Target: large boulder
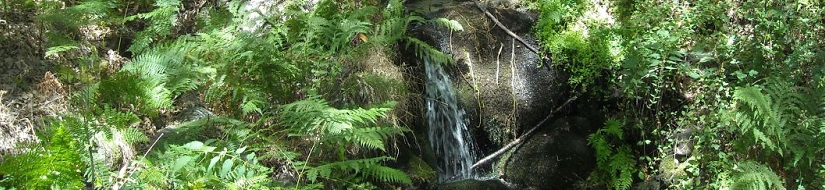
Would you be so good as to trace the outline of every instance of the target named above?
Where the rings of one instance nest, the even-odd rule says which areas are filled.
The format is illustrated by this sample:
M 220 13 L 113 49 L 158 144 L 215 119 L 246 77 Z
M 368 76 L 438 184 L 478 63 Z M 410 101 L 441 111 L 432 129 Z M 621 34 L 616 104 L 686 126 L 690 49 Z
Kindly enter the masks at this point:
M 501 178 L 521 189 L 574 189 L 577 182 L 584 181 L 595 166 L 595 159 L 593 150 L 589 147 L 585 135 L 580 132 L 582 128 L 591 128 L 591 126 L 578 126 L 591 124 L 585 119 L 579 118 L 563 118 L 556 120 L 552 125 L 544 126 L 531 137 L 519 148 L 513 152 L 509 159 L 504 160 L 503 174 Z
M 410 5 L 411 9 L 429 18 L 445 18 L 457 21 L 463 26 L 464 31 L 450 32 L 442 27 L 431 25 L 424 25 L 412 28 L 411 34 L 429 43 L 440 50 L 452 56 L 458 63 L 444 66 L 451 76 L 460 103 L 467 113 L 471 130 L 483 153 L 487 153 L 511 141 L 526 130 L 538 123 L 551 110 L 567 98 L 566 76 L 556 69 L 549 66 L 546 60 L 509 35 L 499 27 L 470 1 L 458 2 L 436 1 L 438 3 Z M 522 10 L 490 7 L 488 11 L 510 30 L 528 42 L 530 46 L 538 48 L 532 28 L 536 20 L 536 14 Z

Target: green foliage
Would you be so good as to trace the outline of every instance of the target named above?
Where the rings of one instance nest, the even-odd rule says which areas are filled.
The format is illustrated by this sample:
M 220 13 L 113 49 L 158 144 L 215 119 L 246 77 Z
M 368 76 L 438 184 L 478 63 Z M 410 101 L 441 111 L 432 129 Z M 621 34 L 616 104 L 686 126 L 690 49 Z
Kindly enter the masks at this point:
M 564 67 L 567 71 L 571 72 L 571 76 L 567 81 L 572 85 L 576 85 L 580 86 L 582 90 L 586 90 L 598 80 L 606 70 L 612 69 L 613 61 L 609 51 L 610 49 L 608 42 L 603 33 L 591 34 L 592 36 L 585 38 L 580 31 L 567 31 L 558 34 L 545 41 L 547 44 L 546 48 L 554 55 L 554 64 Z
M 164 88 L 162 83 L 156 78 L 152 80 L 144 80 L 135 74 L 124 72 L 120 72 L 110 78 L 102 80 L 97 86 L 89 87 L 94 92 L 96 99 L 103 103 L 112 105 L 119 108 L 121 107 L 134 106 L 136 111 L 151 115 L 157 115 L 159 110 L 172 108 L 171 92 Z
M 386 6 L 375 6 L 376 1 L 357 3 L 352 2 L 321 1 L 315 11 L 306 12 L 298 0 L 285 3 L 285 10 L 264 16 L 265 25 L 253 31 L 246 29 L 252 13 L 244 8 L 245 1 L 210 1 L 194 15 L 183 15 L 192 11 L 189 2 L 173 0 L 127 2 L 104 0 L 76 2 L 47 2 L 33 5 L 47 11 L 39 17 L 48 24 L 48 55 L 60 58 L 75 53 L 87 54 L 74 64 L 58 64 L 61 79 L 70 79 L 80 90 L 73 95 L 72 107 L 81 108 L 78 116 L 66 114 L 65 127 L 49 126 L 53 130 L 70 129 L 71 139 L 61 132 L 43 138 L 43 148 L 5 159 L 2 170 L 6 179 L 2 184 L 29 189 L 70 189 L 82 187 L 83 170 L 93 187 L 133 189 L 267 189 L 277 185 L 270 181 L 273 165 L 302 176 L 313 176 L 310 184 L 300 181 L 298 186 L 321 188 L 327 185 L 357 188 L 380 188 L 383 183 L 410 183 L 410 179 L 402 172 L 384 165 L 394 159 L 384 156 L 396 137 L 409 130 L 399 126 L 389 127 L 383 119 L 391 110 L 392 102 L 370 108 L 338 109 L 321 99 L 353 87 L 334 87 L 341 78 L 350 77 L 344 66 L 358 61 L 362 47 L 384 47 L 387 53 L 401 41 L 410 43 L 422 56 L 441 63 L 452 62 L 452 58 L 421 41 L 406 36 L 407 27 L 412 23 L 434 24 L 456 31 L 463 29 L 457 22 L 445 19 L 426 20 L 417 16 L 405 16 L 402 1 L 393 0 Z M 183 137 L 158 143 L 158 147 L 149 146 L 150 139 L 138 125 L 156 124 L 158 119 L 177 119 L 177 97 L 190 92 L 206 99 L 205 107 L 224 117 L 209 117 L 184 123 L 177 129 L 202 128 Z M 134 55 L 121 67 L 98 54 L 97 49 L 109 49 L 106 43 L 85 41 L 76 33 L 90 29 L 113 30 L 113 35 L 134 35 L 128 50 Z M 177 30 L 189 16 L 198 16 L 194 34 L 183 34 Z M 337 157 L 316 153 L 302 146 L 307 140 L 323 152 L 338 152 Z M 351 107 L 350 99 L 341 98 L 329 101 L 336 107 Z M 377 81 L 367 72 L 369 85 L 402 84 L 395 81 Z M 28 170 L 6 170 L 19 164 L 27 165 Z M 206 136 L 215 139 L 202 143 L 188 138 L 202 139 Z M 140 156 L 144 152 L 153 153 L 146 157 Z M 291 139 L 286 133 L 301 137 Z
M 186 62 L 185 55 L 199 44 L 190 43 L 187 38 L 181 38 L 173 43 L 165 46 L 157 46 L 146 52 L 137 56 L 134 60 L 124 65 L 120 72 L 129 72 L 140 76 L 142 80 L 147 81 L 158 80 L 152 83 L 162 84 L 164 89 L 173 97 L 187 91 L 193 90 L 204 84 L 210 76 L 215 74 L 215 69 L 205 65 L 201 65 L 196 63 Z
M 329 163 L 314 167 L 311 168 L 306 171 L 307 178 L 311 181 L 315 181 L 319 178 L 339 178 L 350 177 L 350 175 L 357 175 L 363 178 L 371 178 L 385 182 L 389 182 L 411 184 L 412 182 L 406 174 L 398 170 L 388 167 L 379 165 L 382 161 L 393 160 L 391 157 L 378 157 L 377 158 L 361 159 L 356 159 Z M 335 171 L 335 175 L 333 175 L 333 171 Z
M 157 155 L 157 161 L 146 160 L 142 161 L 147 167 L 156 166 L 152 163 L 157 163 L 157 168 L 139 171 L 135 176 L 132 183 L 127 184 L 125 188 L 154 189 L 268 189 L 270 169 L 260 164 L 255 152 L 248 152 L 246 147 L 235 148 L 231 146 L 222 148 L 208 145 L 215 140 L 205 142 L 193 141 L 181 146 L 171 145 L 164 153 Z
M 455 62 L 452 57 L 436 49 L 425 42 L 415 38 L 410 37 L 406 39 L 408 46 L 412 46 L 415 51 L 416 56 L 420 57 L 422 59 L 426 59 L 431 61 L 437 64 L 451 64 Z
M 622 129 L 624 125 L 623 121 L 613 119 L 609 119 L 605 124 L 604 128 L 600 129 L 595 133 L 591 134 L 588 138 L 590 146 L 594 148 L 596 154 L 597 166 L 591 175 L 590 180 L 596 183 L 602 183 L 611 189 L 629 189 L 632 184 L 633 180 L 632 174 L 636 172 L 636 162 L 631 152 L 630 146 L 624 142 L 624 130 Z
M 114 22 L 114 18 L 119 18 L 116 11 L 113 11 L 117 5 L 117 1 L 109 0 L 89 0 L 87 1 L 83 1 L 73 6 L 63 8 L 64 5 L 58 2 L 44 2 L 40 6 L 48 10 L 43 13 L 45 14 L 38 15 L 38 18 L 59 28 L 75 30 L 81 26 L 92 24 L 108 24 Z
M 540 1 L 539 9 L 541 13 L 536 29 L 537 36 L 545 51 L 552 55 L 553 65 L 563 69 L 571 74 L 568 83 L 579 88 L 579 90 L 586 91 L 593 89 L 593 85 L 601 79 L 604 73 L 618 66 L 613 52 L 615 48 L 610 44 L 616 41 L 614 31 L 602 21 L 584 17 L 584 13 L 589 10 L 589 2 L 553 0 Z
M 736 190 L 766 190 L 770 189 L 774 190 L 778 189 L 785 190 L 783 180 L 773 172 L 770 168 L 752 161 L 746 161 L 738 164 L 734 167 L 734 182 L 731 186 L 731 189 Z
M 748 142 L 750 139 L 771 151 L 782 154 L 780 147 L 784 137 L 783 130 L 786 121 L 782 119 L 784 116 L 777 104 L 773 104 L 770 97 L 760 92 L 759 89 L 752 87 L 745 87 L 735 91 L 733 97 L 744 105 L 734 114 L 733 119 L 738 125 L 739 132 L 750 138 L 745 138 Z M 752 144 L 750 143 L 743 143 L 744 147 Z
M 331 150 L 338 150 L 341 161 L 329 163 L 309 168 L 306 173 L 309 180 L 314 182 L 318 177 L 330 179 L 343 178 L 347 175 L 338 175 L 332 176 L 333 170 L 338 174 L 354 173 L 365 178 L 370 178 L 386 182 L 412 183 L 409 177 L 401 171 L 380 165 L 379 162 L 391 159 L 386 157 L 356 160 L 345 160 L 343 150 L 351 145 L 356 145 L 363 148 L 385 150 L 385 141 L 392 136 L 399 135 L 408 129 L 399 128 L 375 126 L 380 118 L 384 117 L 390 109 L 386 107 L 379 107 L 368 109 L 362 109 L 342 110 L 331 107 L 324 101 L 314 96 L 308 99 L 295 102 L 282 106 L 279 113 L 279 121 L 281 125 L 287 126 L 292 135 L 318 138 L 316 142 L 327 146 Z
M 157 8 L 147 13 L 143 13 L 126 17 L 123 22 L 127 22 L 142 18 L 147 23 L 147 27 L 143 30 L 135 34 L 135 38 L 130 47 L 129 46 L 129 51 L 138 54 L 143 52 L 149 48 L 154 43 L 163 40 L 171 35 L 172 35 L 172 30 L 176 23 L 181 4 L 181 0 L 159 0 L 154 3 Z
M 672 188 L 725 188 L 739 180 L 753 180 L 754 176 L 746 177 L 744 169 L 758 174 L 760 180 L 772 180 L 773 187 L 762 181 L 764 189 L 775 189 L 783 186 L 812 188 L 819 186 L 814 168 L 823 162 L 822 125 L 822 90 L 817 84 L 821 84 L 823 63 L 819 56 L 825 47 L 820 39 L 825 27 L 813 24 L 822 22 L 822 2 L 814 2 L 676 1 L 629 1 L 614 2 L 611 6 L 617 25 L 610 29 L 617 34 L 617 42 L 608 44 L 620 46 L 619 60 L 620 66 L 611 68 L 612 84 L 623 93 L 619 114 L 640 124 L 642 138 L 650 138 L 657 149 L 643 154 L 652 155 L 671 152 L 674 143 L 670 140 L 678 130 L 697 129 L 695 149 L 686 162 L 679 163 L 689 175 L 685 178 L 668 185 Z M 657 165 L 663 159 L 673 159 L 667 153 L 655 158 L 641 157 L 648 160 L 648 176 L 662 174 Z M 746 166 L 738 166 L 739 160 L 750 160 Z M 746 190 L 761 186 L 743 186 Z M 594 42 L 586 42 L 589 46 L 599 44 Z
M 375 126 L 380 118 L 384 117 L 394 103 L 393 101 L 384 106 L 368 109 L 361 108 L 349 110 L 343 110 L 334 108 L 327 105 L 326 101 L 322 100 L 317 97 L 310 97 L 310 98 L 284 105 L 280 109 L 279 115 L 281 125 L 288 126 L 293 135 L 318 137 L 321 143 L 343 146 L 354 144 L 364 148 L 386 150 L 384 142 L 385 139 L 404 132 L 408 129 L 399 128 Z
M 0 165 L 0 173 L 4 173 L 6 179 L 2 181 L 2 185 L 23 189 L 80 189 L 84 186 L 83 182 L 84 180 L 81 171 L 84 166 L 81 160 L 82 145 L 77 139 L 83 139 L 77 131 L 79 126 L 73 125 L 69 122 L 61 122 L 57 121 L 51 123 L 50 130 L 39 135 L 42 142 L 26 146 L 27 151 L 21 154 L 5 157 L 3 162 Z

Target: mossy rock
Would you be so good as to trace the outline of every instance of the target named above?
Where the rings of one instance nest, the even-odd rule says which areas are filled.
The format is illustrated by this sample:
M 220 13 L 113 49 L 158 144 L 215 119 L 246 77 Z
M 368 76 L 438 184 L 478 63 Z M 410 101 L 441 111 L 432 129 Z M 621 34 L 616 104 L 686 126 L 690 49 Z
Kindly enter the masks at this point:
M 440 185 L 435 189 L 440 190 L 502 190 L 511 189 L 507 185 L 503 184 L 500 180 L 487 180 L 465 179 L 467 180 L 462 180 L 448 183 Z
M 436 181 L 437 177 L 436 171 L 421 158 L 417 156 L 411 156 L 407 164 L 407 172 L 411 179 L 415 180 L 417 182 L 424 182 L 422 183 L 432 182 Z

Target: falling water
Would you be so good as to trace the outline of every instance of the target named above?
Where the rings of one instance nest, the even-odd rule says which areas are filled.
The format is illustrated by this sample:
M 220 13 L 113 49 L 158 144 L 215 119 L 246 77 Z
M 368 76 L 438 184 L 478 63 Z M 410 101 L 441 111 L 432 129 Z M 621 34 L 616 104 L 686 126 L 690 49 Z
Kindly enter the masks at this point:
M 463 179 L 471 176 L 470 168 L 475 157 L 472 150 L 474 144 L 469 134 L 465 117 L 465 112 L 462 108 L 458 107 L 455 91 L 448 76 L 440 65 L 425 60 L 426 79 L 426 93 L 427 117 L 429 128 L 428 133 L 431 145 L 435 151 L 435 154 L 438 159 L 439 180 L 443 182 L 452 180 Z

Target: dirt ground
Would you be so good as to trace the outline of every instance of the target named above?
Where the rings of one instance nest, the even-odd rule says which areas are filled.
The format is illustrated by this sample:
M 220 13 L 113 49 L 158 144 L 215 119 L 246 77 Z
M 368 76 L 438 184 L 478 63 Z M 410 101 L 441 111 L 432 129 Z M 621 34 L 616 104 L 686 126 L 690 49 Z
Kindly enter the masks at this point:
M 16 145 L 21 142 L 37 142 L 36 130 L 44 124 L 43 120 L 48 117 L 56 117 L 58 113 L 67 111 L 67 94 L 64 87 L 50 70 L 53 68 L 54 64 L 43 57 L 41 30 L 33 19 L 20 16 L 20 13 L 0 13 L 0 160 L 4 154 L 14 152 Z

